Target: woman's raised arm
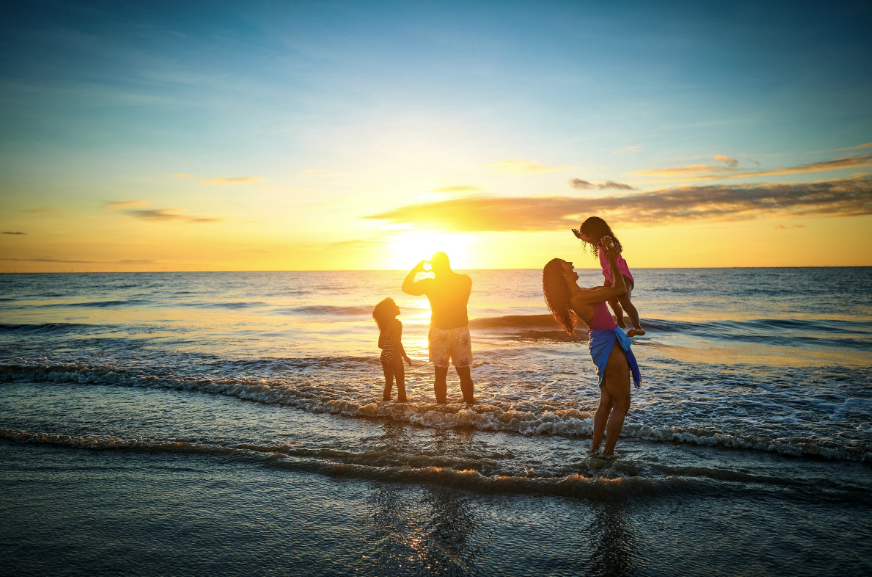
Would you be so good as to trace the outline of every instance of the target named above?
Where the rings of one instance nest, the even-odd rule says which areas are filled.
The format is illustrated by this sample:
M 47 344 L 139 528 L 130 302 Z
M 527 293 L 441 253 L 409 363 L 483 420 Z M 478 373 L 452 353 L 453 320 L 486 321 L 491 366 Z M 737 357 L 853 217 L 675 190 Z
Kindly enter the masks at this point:
M 616 260 L 619 253 L 616 247 L 606 247 L 605 255 L 612 267 L 614 279 L 614 286 L 608 288 L 600 287 L 593 289 L 581 290 L 573 292 L 571 296 L 571 303 L 574 308 L 577 305 L 581 306 L 595 304 L 608 301 L 610 299 L 622 296 L 627 292 L 624 279 L 618 268 Z

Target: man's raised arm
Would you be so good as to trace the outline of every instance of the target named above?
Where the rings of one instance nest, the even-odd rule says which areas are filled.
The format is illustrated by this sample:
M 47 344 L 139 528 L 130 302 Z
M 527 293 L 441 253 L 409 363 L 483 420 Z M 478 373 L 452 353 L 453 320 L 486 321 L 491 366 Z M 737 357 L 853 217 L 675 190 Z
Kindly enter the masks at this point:
M 411 270 L 405 278 L 402 285 L 402 292 L 415 296 L 420 296 L 424 294 L 423 289 L 420 282 L 413 282 L 417 274 L 424 271 L 424 266 L 425 260 L 422 260 Z

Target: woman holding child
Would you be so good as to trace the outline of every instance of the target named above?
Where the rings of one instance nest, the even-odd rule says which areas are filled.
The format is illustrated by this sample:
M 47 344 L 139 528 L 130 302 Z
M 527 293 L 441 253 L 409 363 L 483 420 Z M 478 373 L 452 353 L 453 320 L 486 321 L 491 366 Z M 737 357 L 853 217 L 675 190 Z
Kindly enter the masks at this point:
M 630 405 L 630 374 L 637 388 L 640 384 L 641 378 L 636 360 L 630 348 L 631 341 L 618 326 L 610 314 L 606 303 L 610 300 L 618 299 L 626 294 L 627 290 L 623 273 L 614 275 L 614 285 L 610 287 L 599 287 L 584 289 L 577 286 L 578 277 L 571 263 L 555 257 L 543 269 L 543 287 L 546 303 L 559 325 L 569 334 L 573 334 L 579 318 L 586 323 L 590 331 L 589 345 L 592 359 L 596 366 L 601 394 L 600 402 L 595 415 L 591 452 L 598 451 L 605 432 L 606 440 L 603 456 L 608 457 L 614 455 L 614 449 Z M 607 236 L 600 241 L 608 262 L 613 270 L 618 270 L 619 247 Z

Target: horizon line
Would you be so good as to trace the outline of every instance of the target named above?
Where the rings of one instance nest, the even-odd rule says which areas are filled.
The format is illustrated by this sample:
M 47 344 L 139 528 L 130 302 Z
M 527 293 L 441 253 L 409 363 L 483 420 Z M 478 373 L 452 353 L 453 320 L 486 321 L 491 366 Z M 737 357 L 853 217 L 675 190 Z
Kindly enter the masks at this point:
M 412 269 L 276 269 L 266 270 L 259 269 L 255 270 L 168 270 L 134 271 L 115 270 L 111 271 L 0 271 L 0 275 L 7 274 L 162 274 L 201 273 L 269 273 L 292 272 L 407 272 Z M 693 267 L 633 267 L 633 270 L 685 270 L 742 269 L 781 269 L 872 268 L 872 265 L 799 265 L 795 266 L 715 266 Z M 458 268 L 457 271 L 514 271 L 541 270 L 540 268 Z M 577 270 L 600 270 L 599 266 L 591 267 L 573 267 Z

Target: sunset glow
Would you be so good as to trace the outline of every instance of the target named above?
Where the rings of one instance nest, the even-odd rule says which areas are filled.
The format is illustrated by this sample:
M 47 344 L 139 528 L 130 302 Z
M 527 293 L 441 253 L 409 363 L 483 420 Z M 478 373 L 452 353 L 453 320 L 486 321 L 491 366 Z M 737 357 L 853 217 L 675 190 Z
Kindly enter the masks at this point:
M 3 20 L 0 125 L 0 271 L 112 271 L 405 269 L 440 248 L 461 268 L 536 268 L 556 254 L 589 266 L 568 230 L 590 215 L 603 216 L 619 233 L 635 267 L 872 265 L 872 83 L 868 75 L 872 48 L 850 10 L 822 17 L 801 11 L 735 7 L 703 17 L 679 8 L 558 3 L 542 8 L 520 4 L 494 11 L 461 3 L 398 6 L 380 2 L 271 5 L 218 3 L 208 19 L 193 8 L 157 3 L 149 11 L 98 3 L 32 13 L 27 7 L 12 9 Z

